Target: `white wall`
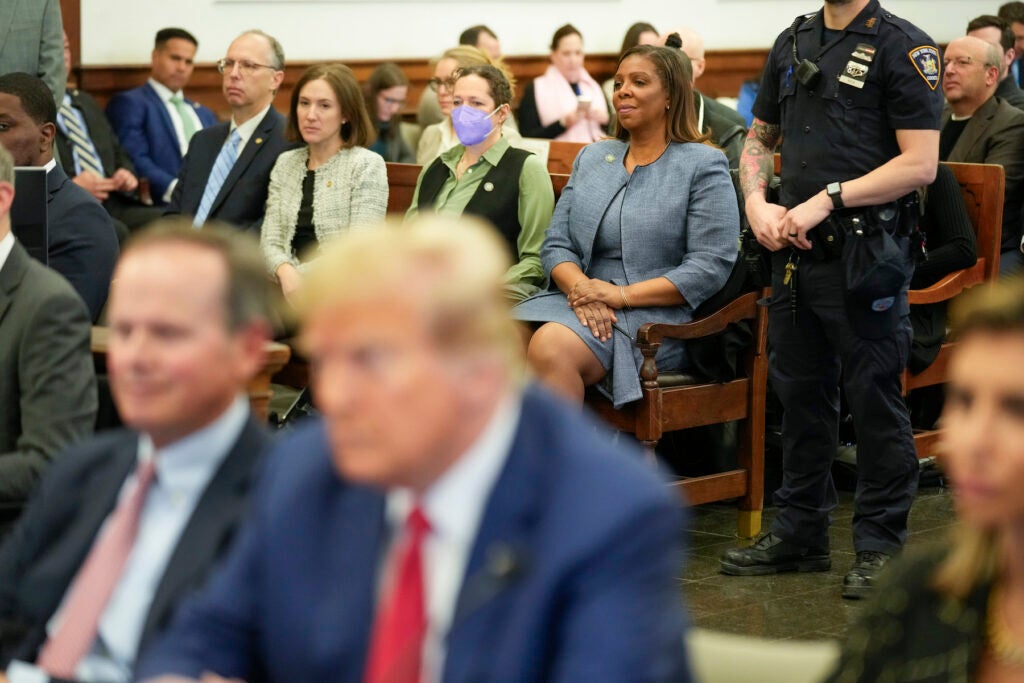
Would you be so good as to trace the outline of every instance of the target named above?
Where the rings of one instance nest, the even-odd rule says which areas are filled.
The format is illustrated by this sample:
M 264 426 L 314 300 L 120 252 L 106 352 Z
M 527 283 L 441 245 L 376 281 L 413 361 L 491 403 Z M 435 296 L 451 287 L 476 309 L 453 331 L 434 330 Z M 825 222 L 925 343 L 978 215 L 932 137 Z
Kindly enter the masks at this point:
M 259 27 L 279 38 L 288 57 L 294 60 L 429 57 L 453 45 L 463 27 L 485 22 L 499 34 L 506 54 L 545 54 L 553 30 L 569 20 L 582 31 L 589 52 L 617 52 L 624 30 L 636 20 L 652 22 L 660 31 L 686 22 L 704 34 L 709 49 L 767 47 L 797 14 L 816 10 L 815 0 L 602 0 L 594 2 L 548 2 L 544 0 L 513 2 L 398 0 L 319 2 L 288 0 L 258 2 L 202 0 L 82 0 L 82 62 L 86 65 L 147 63 L 154 32 L 161 27 L 181 25 L 196 33 L 201 45 L 196 59 L 208 63 L 220 58 L 231 39 L 245 28 Z M 937 41 L 946 42 L 962 34 L 968 20 L 979 13 L 995 10 L 1001 0 L 992 0 L 991 8 L 978 0 L 886 0 L 885 8 L 919 25 Z

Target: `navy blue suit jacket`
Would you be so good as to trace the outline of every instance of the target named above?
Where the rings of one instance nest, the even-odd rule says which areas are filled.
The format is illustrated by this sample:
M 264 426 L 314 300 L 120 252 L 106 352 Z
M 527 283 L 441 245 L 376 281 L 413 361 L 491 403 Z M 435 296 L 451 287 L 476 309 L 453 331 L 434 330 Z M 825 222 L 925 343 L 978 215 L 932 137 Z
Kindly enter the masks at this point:
M 171 118 L 163 102 L 155 90 L 147 83 L 136 88 L 116 94 L 108 102 L 106 113 L 121 143 L 132 159 L 138 176 L 149 179 L 152 196 L 155 203 L 162 203 L 162 198 L 170 184 L 177 177 L 182 161 L 182 156 Z M 185 103 L 195 110 L 203 127 L 212 126 L 217 120 L 215 114 L 207 108 L 186 98 Z
M 681 571 L 682 515 L 677 501 L 638 452 L 610 446 L 606 435 L 575 410 L 534 388 L 524 395 L 521 418 L 508 459 L 487 502 L 455 608 L 442 677 L 443 683 L 577 683 L 684 682 L 690 680 L 682 640 L 685 624 L 682 595 L 675 576 Z M 147 655 L 137 670 L 139 680 L 170 672 L 198 678 L 204 670 L 249 681 L 329 681 L 355 683 L 362 681 L 374 609 L 379 563 L 387 544 L 384 493 L 340 479 L 332 466 L 323 425 L 318 421 L 296 430 L 271 456 L 251 515 L 226 561 L 200 594 L 188 602 L 164 638 Z
M 46 637 L 45 628 L 92 547 L 101 526 L 115 506 L 122 486 L 137 464 L 138 433 L 122 430 L 102 434 L 57 458 L 44 477 L 32 501 L 0 549 L 0 666 L 6 666 L 12 658 L 33 662 Z M 201 496 L 168 561 L 148 609 L 139 647 L 141 652 L 170 622 L 175 609 L 186 595 L 198 589 L 216 561 L 229 548 L 229 541 L 240 523 L 261 456 L 272 440 L 263 427 L 250 419 Z
M 85 302 L 89 310 L 91 320 L 95 323 L 99 317 L 107 298 L 112 275 L 119 253 L 118 240 L 111 217 L 95 197 L 71 181 L 59 164 L 47 173 L 48 265 L 66 278 Z
M 241 228 L 258 231 L 264 215 L 270 174 L 279 154 L 293 146 L 284 140 L 285 118 L 271 107 L 246 144 L 213 202 L 208 218 L 224 221 Z M 178 175 L 178 182 L 164 214 L 183 214 L 194 216 L 197 212 L 211 172 L 230 130 L 230 122 L 224 122 L 195 133 Z

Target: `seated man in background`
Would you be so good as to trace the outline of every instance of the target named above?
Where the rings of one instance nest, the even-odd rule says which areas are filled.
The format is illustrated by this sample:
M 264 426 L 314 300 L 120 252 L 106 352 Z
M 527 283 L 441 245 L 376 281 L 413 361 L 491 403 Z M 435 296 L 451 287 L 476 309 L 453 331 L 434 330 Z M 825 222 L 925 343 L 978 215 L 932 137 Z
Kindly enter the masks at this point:
M 704 95 L 694 87 L 694 97 L 698 126 L 701 132 L 710 136 L 711 142 L 720 147 L 728 158 L 730 168 L 737 169 L 747 132 L 745 120 L 738 112 L 710 97 Z M 689 60 L 693 74 L 694 84 L 700 78 L 706 67 L 704 44 L 703 39 L 690 27 L 681 27 L 665 36 L 664 42 L 666 46 L 679 48 Z M 677 35 L 681 46 L 672 36 Z
M 1008 22 L 994 15 L 981 15 L 968 22 L 966 35 L 979 38 L 997 47 L 1003 56 L 999 69 L 999 82 L 994 96 L 1005 100 L 1019 109 L 1024 109 L 1024 93 L 1017 84 L 1011 73 L 1011 67 L 1015 61 L 1016 57 L 1014 34 Z
M 86 307 L 65 279 L 31 258 L 11 232 L 10 208 L 14 197 L 13 158 L 0 146 L 0 525 L 4 525 L 20 511 L 50 459 L 63 448 L 92 434 L 97 407 L 96 384 L 90 347 L 90 326 Z
M 47 174 L 48 265 L 66 278 L 85 302 L 92 322 L 97 321 L 105 304 L 119 247 L 112 219 L 99 202 L 85 190 L 71 181 L 53 157 L 53 143 L 56 130 L 57 111 L 51 94 L 43 81 L 37 77 L 22 73 L 0 75 L 0 130 L 0 142 L 12 155 L 16 166 L 46 167 Z
M 122 242 L 129 231 L 140 228 L 160 216 L 160 209 L 141 204 L 136 193 L 139 185 L 131 159 L 119 143 L 102 109 L 90 95 L 76 88 L 71 81 L 72 70 L 70 45 L 65 31 L 63 35 L 64 62 L 69 82 L 58 109 L 56 135 L 56 147 L 62 168 L 72 181 L 87 191 L 98 200 L 112 217 L 119 238 Z
M 252 30 L 244 33 L 233 41 L 218 66 L 223 76 L 222 92 L 232 111 L 231 120 L 200 131 L 193 137 L 183 163 L 166 214 L 179 213 L 192 216 L 195 227 L 201 227 L 206 220 L 214 219 L 258 232 L 263 219 L 270 173 L 279 154 L 291 146 L 284 139 L 285 119 L 271 105 L 284 77 L 284 51 L 276 39 L 262 31 Z
M 1017 272 L 1022 266 L 1022 255 L 1019 249 L 1022 235 L 1022 210 L 1024 206 L 1024 112 L 995 96 L 1002 60 L 1002 51 L 978 37 L 966 36 L 951 41 L 945 50 L 942 86 L 949 107 L 943 116 L 939 155 L 941 161 L 998 164 L 1005 169 L 1005 186 L 1000 267 L 1000 276 Z
M 313 265 L 299 302 L 305 322 L 302 338 L 314 368 L 313 393 L 323 418 L 296 429 L 272 454 L 248 523 L 222 567 L 140 665 L 138 678 L 199 678 L 204 672 L 243 680 L 386 683 L 455 680 L 546 682 L 632 681 L 685 683 L 689 678 L 682 638 L 685 622 L 677 580 L 682 516 L 677 502 L 637 450 L 613 446 L 585 416 L 536 387 L 523 387 L 521 347 L 501 286 L 508 264 L 507 249 L 495 232 L 475 220 L 431 218 L 409 229 L 396 225 L 343 234 Z
M 39 680 L 40 671 L 57 678 L 106 683 L 130 681 L 137 655 L 167 626 L 179 601 L 198 586 L 227 545 L 241 518 L 260 453 L 270 441 L 263 428 L 252 419 L 244 388 L 261 365 L 268 333 L 267 283 L 259 249 L 246 237 L 226 228 L 195 231 L 187 221 L 174 220 L 133 240 L 119 263 L 109 310 L 111 333 L 107 363 L 113 396 L 128 431 L 109 432 L 67 451 L 49 470 L 21 520 L 0 549 L 0 661 L 12 683 Z
M 211 110 L 184 97 L 183 90 L 190 79 L 194 67 L 193 62 L 198 45 L 196 38 L 186 30 L 178 28 L 165 28 L 157 32 L 151 59 L 151 75 L 146 84 L 114 95 L 107 104 L 106 113 L 122 144 L 132 158 L 139 175 L 149 180 L 153 201 L 160 205 L 167 203 L 172 195 L 174 182 L 191 138 L 195 132 L 215 123 L 217 118 Z

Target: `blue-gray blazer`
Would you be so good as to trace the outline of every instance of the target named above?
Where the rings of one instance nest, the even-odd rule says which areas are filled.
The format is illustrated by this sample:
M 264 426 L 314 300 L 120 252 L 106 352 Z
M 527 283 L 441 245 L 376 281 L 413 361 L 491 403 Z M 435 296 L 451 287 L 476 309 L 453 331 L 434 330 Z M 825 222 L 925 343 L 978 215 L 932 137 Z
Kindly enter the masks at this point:
M 640 325 L 650 322 L 683 323 L 692 319 L 694 309 L 724 286 L 738 254 L 739 216 L 738 207 L 725 156 L 720 150 L 700 143 L 671 143 L 659 159 L 628 174 L 623 163 L 629 145 L 619 140 L 607 140 L 585 146 L 575 160 L 572 175 L 559 200 L 541 250 L 541 260 L 547 274 L 560 263 L 573 262 L 587 274 L 591 262 L 597 230 L 616 194 L 625 186 L 621 215 L 622 259 L 627 281 L 612 284 L 629 284 L 662 276 L 671 281 L 685 298 L 686 305 L 635 309 L 617 312 L 620 323 L 632 336 Z M 637 347 L 616 343 L 610 371 L 616 406 L 640 398 L 638 368 L 642 360 Z M 682 345 L 665 344 L 662 350 L 669 364 L 685 364 Z M 548 293 L 536 296 L 565 297 L 552 281 Z

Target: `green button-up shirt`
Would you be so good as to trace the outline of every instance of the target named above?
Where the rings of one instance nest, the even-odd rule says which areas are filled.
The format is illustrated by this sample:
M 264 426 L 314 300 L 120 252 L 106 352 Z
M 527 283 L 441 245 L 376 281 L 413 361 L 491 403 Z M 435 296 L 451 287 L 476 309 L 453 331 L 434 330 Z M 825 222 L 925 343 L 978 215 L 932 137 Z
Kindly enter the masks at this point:
M 539 252 L 554 209 L 554 193 L 550 177 L 544 164 L 536 155 L 530 155 L 525 161 L 519 178 L 519 201 L 518 218 L 521 228 L 517 241 L 519 261 L 506 272 L 506 286 L 512 299 L 520 300 L 539 290 L 544 285 L 545 275 L 540 261 Z M 434 209 L 438 214 L 461 215 L 483 179 L 499 162 L 510 145 L 503 136 L 484 153 L 478 161 L 466 170 L 461 179 L 456 177 L 456 169 L 465 149 L 461 144 L 441 153 L 440 158 L 450 173 L 435 199 Z M 418 196 L 423 177 L 430 165 L 426 165 L 420 175 L 411 205 L 406 214 L 406 221 L 418 214 Z

